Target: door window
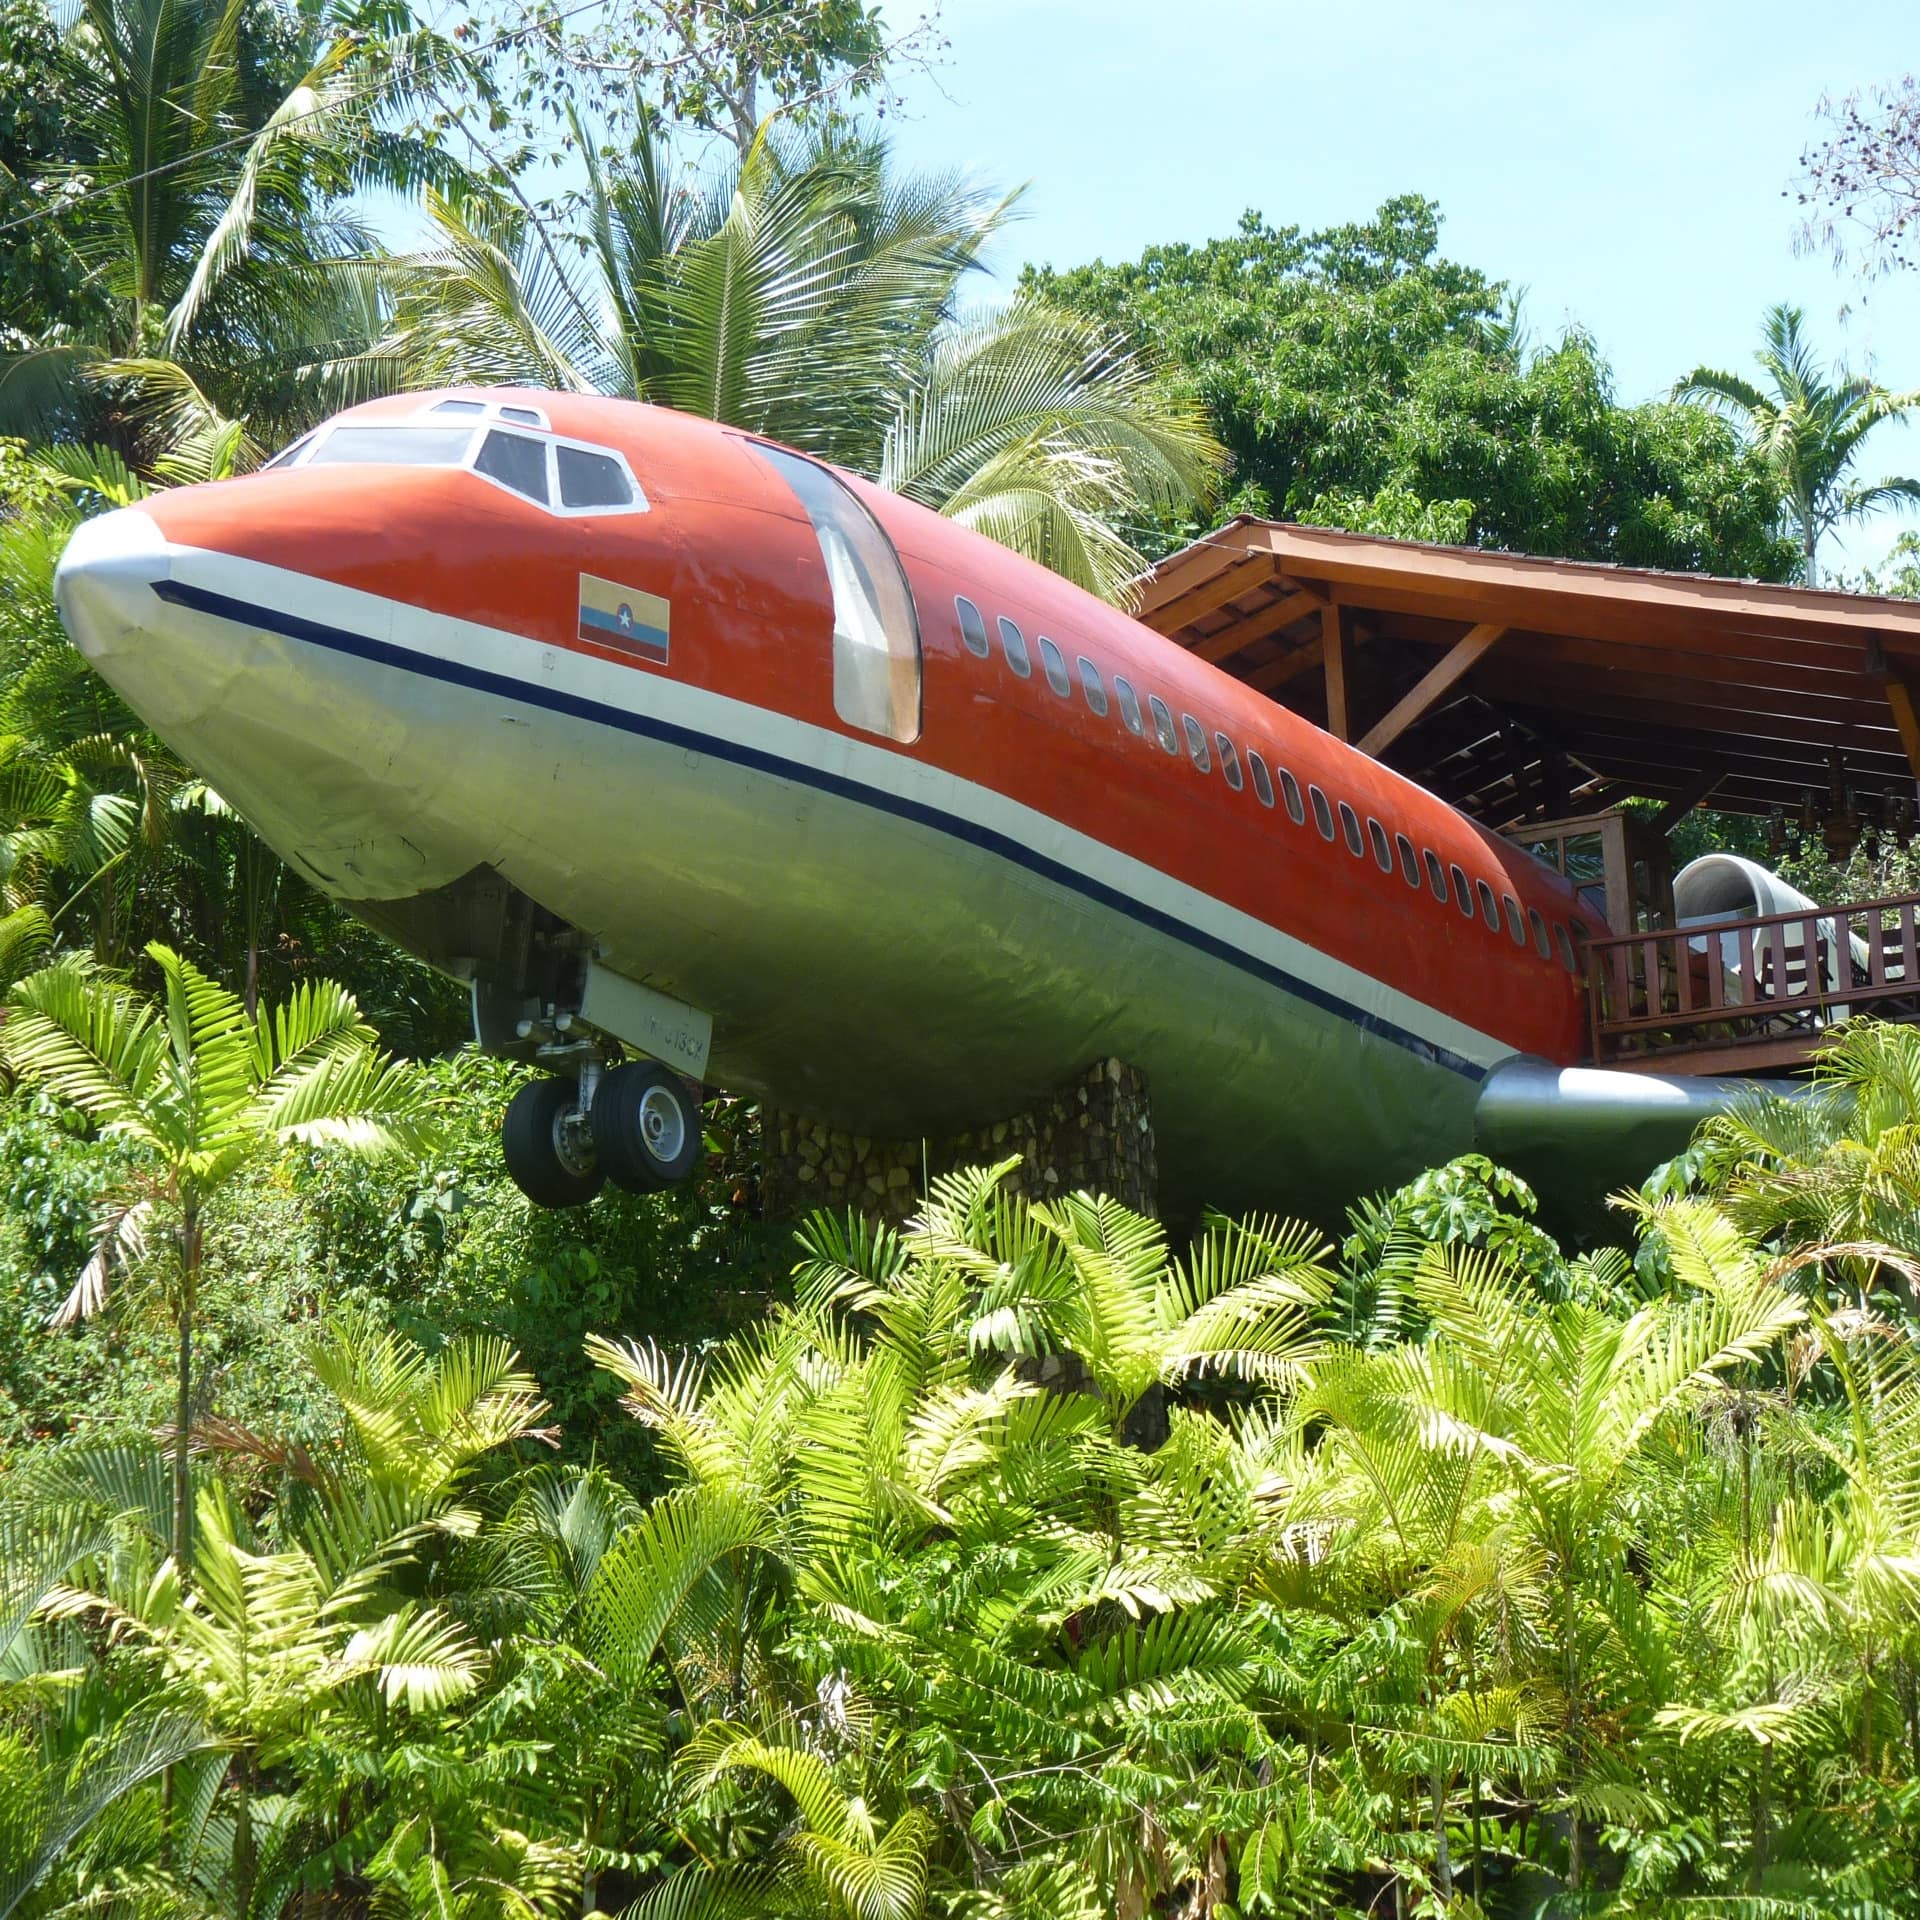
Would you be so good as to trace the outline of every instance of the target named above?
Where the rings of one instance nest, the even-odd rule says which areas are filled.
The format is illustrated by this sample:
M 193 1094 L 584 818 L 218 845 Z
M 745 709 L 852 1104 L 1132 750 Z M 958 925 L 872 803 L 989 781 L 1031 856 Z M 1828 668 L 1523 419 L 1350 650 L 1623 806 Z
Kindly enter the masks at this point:
M 833 679 L 835 712 L 846 724 L 902 742 L 916 740 L 921 730 L 921 652 L 916 617 L 905 573 L 890 540 L 853 493 L 825 467 L 767 443 L 750 442 L 754 452 L 784 477 L 796 494 L 817 536 L 830 583 L 833 606 Z

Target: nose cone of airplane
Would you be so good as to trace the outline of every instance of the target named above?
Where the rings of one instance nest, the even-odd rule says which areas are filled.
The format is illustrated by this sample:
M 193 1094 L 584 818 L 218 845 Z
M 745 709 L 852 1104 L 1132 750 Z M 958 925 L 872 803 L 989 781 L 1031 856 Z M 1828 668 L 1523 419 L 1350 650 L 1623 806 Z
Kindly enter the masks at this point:
M 169 578 L 169 549 L 155 518 L 137 506 L 112 511 L 82 523 L 67 544 L 55 574 L 55 601 L 69 636 L 87 658 L 114 680 L 114 663 L 149 632 L 162 606 L 153 588 Z

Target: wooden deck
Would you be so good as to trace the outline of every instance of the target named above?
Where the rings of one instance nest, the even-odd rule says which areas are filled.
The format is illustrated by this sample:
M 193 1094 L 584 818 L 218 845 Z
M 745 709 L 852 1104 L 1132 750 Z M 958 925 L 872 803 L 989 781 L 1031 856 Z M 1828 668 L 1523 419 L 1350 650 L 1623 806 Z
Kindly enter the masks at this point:
M 1902 895 L 1842 908 L 1818 908 L 1698 926 L 1617 935 L 1588 942 L 1590 1014 L 1594 1062 L 1621 1069 L 1684 1073 L 1732 1073 L 1787 1069 L 1806 1061 L 1840 1024 L 1857 1013 L 1920 1023 L 1920 895 Z

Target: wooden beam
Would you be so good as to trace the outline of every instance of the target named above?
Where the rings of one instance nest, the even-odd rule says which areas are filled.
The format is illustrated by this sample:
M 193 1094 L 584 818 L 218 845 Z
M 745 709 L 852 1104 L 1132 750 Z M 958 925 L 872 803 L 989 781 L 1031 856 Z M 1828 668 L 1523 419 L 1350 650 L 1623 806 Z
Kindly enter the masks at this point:
M 1909 764 L 1916 778 L 1920 780 L 1920 716 L 1916 715 L 1914 696 L 1906 681 L 1897 674 L 1890 673 L 1886 683 L 1886 694 Z
M 1141 616 L 1144 623 L 1167 635 L 1263 586 L 1272 576 L 1276 561 L 1271 553 L 1255 553 L 1233 563 L 1214 578 L 1196 584 L 1192 590 L 1156 606 Z
M 1320 664 L 1323 653 L 1323 640 L 1316 637 L 1289 653 L 1246 675 L 1243 683 L 1254 691 L 1271 694 L 1279 687 Z
M 1488 623 L 1472 627 L 1359 742 L 1360 751 L 1376 757 L 1396 740 L 1458 682 L 1471 667 L 1507 630 L 1504 626 Z
M 1343 742 L 1350 740 L 1343 609 L 1336 603 L 1329 603 L 1322 610 L 1321 617 L 1328 731 Z
M 1687 782 L 1653 820 L 1653 832 L 1669 837 L 1687 815 L 1710 796 L 1726 780 L 1728 770 L 1724 765 L 1715 763 L 1708 766 L 1695 778 Z
M 1468 607 L 1461 617 L 1500 621 L 1517 629 L 1566 631 L 1633 641 L 1659 630 L 1682 641 L 1704 632 L 1782 634 L 1809 641 L 1838 640 L 1859 649 L 1874 631 L 1891 651 L 1920 656 L 1920 605 L 1845 593 L 1538 559 L 1488 551 L 1450 549 L 1286 524 L 1273 530 L 1273 542 L 1288 577 L 1322 579 L 1351 604 L 1385 608 L 1388 593 L 1414 593 L 1424 604 L 1415 611 L 1439 611 L 1445 599 Z
M 1237 616 L 1222 630 L 1186 644 L 1197 657 L 1218 664 L 1257 641 L 1279 632 L 1325 605 L 1324 597 L 1309 589 L 1296 589 L 1285 594 L 1279 599 L 1248 614 Z

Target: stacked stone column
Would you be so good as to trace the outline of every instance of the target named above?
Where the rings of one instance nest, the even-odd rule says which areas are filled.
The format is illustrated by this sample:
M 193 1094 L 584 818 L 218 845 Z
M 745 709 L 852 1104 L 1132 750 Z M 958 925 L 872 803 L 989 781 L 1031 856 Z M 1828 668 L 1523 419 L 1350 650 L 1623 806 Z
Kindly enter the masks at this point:
M 1157 1211 L 1157 1171 L 1149 1092 L 1144 1075 L 1119 1059 L 1107 1059 L 1027 1110 L 939 1140 L 888 1140 L 854 1134 L 769 1108 L 763 1116 L 762 1205 L 769 1217 L 797 1217 L 822 1206 L 839 1211 L 850 1206 L 893 1225 L 910 1218 L 920 1204 L 922 1179 L 968 1165 L 994 1163 L 1017 1154 L 1022 1163 L 1008 1179 L 1008 1188 L 1036 1199 L 1081 1190 L 1108 1195 L 1145 1214 Z

